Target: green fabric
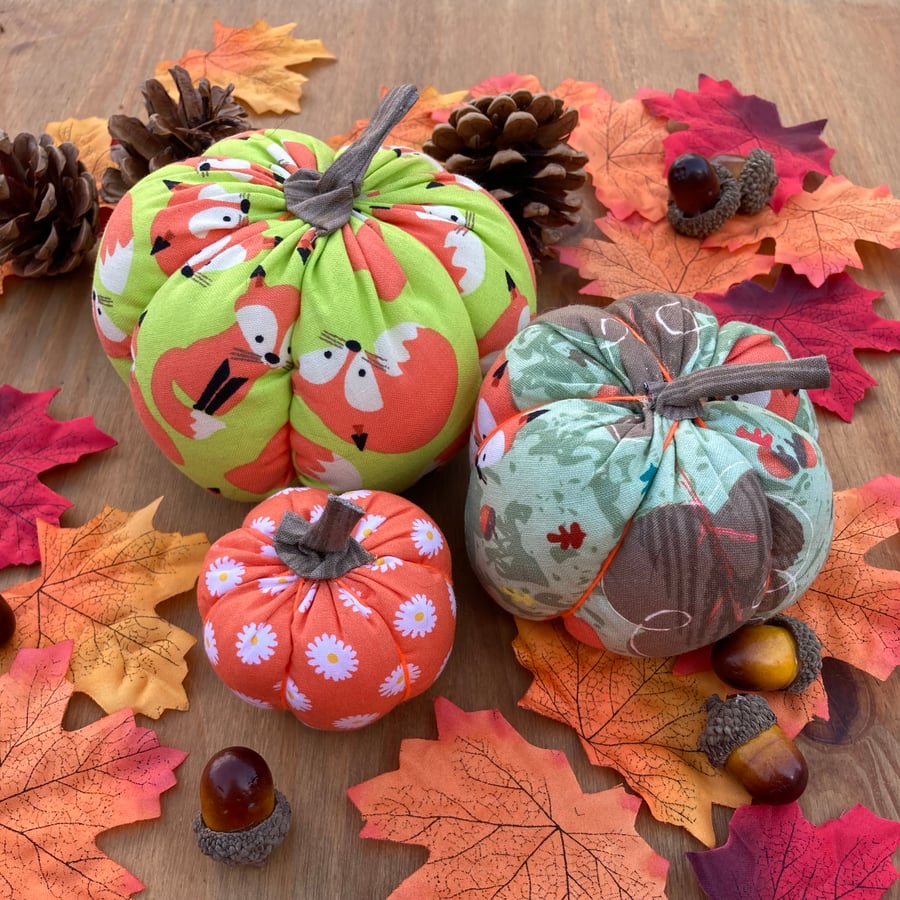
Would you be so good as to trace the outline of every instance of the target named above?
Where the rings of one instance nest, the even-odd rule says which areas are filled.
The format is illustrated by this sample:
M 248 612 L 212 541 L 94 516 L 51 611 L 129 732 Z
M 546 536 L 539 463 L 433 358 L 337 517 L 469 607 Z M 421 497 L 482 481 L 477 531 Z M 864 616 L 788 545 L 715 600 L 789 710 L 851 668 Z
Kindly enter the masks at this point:
M 298 168 L 326 170 L 336 154 L 313 137 L 273 129 L 228 138 L 211 147 L 205 156 L 161 168 L 138 183 L 114 209 L 98 253 L 93 295 L 95 320 L 103 348 L 130 389 L 142 422 L 167 456 L 198 484 L 237 499 L 254 500 L 292 482 L 342 490 L 364 487 L 401 490 L 454 453 L 468 429 L 484 367 L 528 319 L 535 306 L 534 274 L 522 238 L 498 202 L 472 182 L 452 176 L 423 154 L 388 147 L 375 152 L 348 223 L 328 236 L 287 212 L 282 184 Z
M 750 618 L 774 615 L 800 597 L 820 569 L 829 548 L 832 528 L 832 487 L 817 441 L 814 409 L 804 391 L 779 390 L 702 400 L 700 417 L 673 420 L 656 410 L 646 385 L 721 366 L 745 373 L 745 363 L 768 367 L 788 357 L 777 336 L 747 324 L 732 323 L 720 328 L 708 307 L 672 294 L 637 294 L 601 309 L 573 306 L 542 316 L 513 339 L 482 384 L 473 432 L 473 467 L 466 503 L 466 545 L 477 576 L 499 604 L 520 617 L 544 619 L 561 616 L 575 637 L 629 655 L 668 656 L 709 644 Z

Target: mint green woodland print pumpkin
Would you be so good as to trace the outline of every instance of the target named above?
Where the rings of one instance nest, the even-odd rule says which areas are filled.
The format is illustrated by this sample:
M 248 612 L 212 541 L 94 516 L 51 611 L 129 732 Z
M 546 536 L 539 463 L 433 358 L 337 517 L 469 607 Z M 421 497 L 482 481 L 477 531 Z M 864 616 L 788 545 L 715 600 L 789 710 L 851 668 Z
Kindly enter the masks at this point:
M 217 142 L 202 156 L 160 168 L 135 185 L 113 211 L 98 252 L 93 288 L 94 320 L 103 349 L 129 388 L 143 425 L 168 458 L 196 483 L 234 499 L 256 500 L 294 482 L 341 491 L 366 487 L 398 492 L 449 458 L 465 442 L 484 368 L 534 313 L 535 294 L 533 266 L 517 228 L 490 194 L 468 179 L 451 175 L 425 154 L 381 145 L 385 117 L 372 117 L 381 130 L 336 153 L 314 137 L 278 129 L 249 132 Z M 416 97 L 408 86 L 385 97 L 404 110 Z M 352 160 L 356 168 L 349 176 L 340 167 Z M 334 210 L 343 211 L 343 222 L 332 221 Z
M 831 480 L 816 441 L 817 423 L 804 387 L 823 387 L 829 380 L 823 357 L 792 361 L 775 334 L 741 322 L 719 326 L 710 309 L 691 299 L 661 292 L 629 295 L 603 309 L 576 305 L 544 314 L 515 336 L 488 372 L 479 394 L 472 434 L 472 468 L 466 502 L 466 540 L 470 561 L 485 590 L 506 610 L 527 619 L 562 619 L 568 631 L 581 641 L 627 655 L 670 656 L 708 645 L 750 620 L 768 618 L 796 602 L 819 572 L 829 549 L 833 524 Z

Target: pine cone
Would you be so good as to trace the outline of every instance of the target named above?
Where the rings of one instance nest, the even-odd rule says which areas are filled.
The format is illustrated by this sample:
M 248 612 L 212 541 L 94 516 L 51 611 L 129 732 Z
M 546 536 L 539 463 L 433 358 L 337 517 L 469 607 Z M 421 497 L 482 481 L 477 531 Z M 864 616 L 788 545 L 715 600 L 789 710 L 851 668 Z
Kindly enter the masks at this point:
M 486 189 L 502 204 L 522 232 L 532 257 L 536 262 L 554 256 L 549 246 L 562 238 L 564 228 L 577 223 L 581 202 L 574 194 L 586 181 L 584 166 L 588 156 L 575 150 L 566 142 L 578 120 L 578 110 L 564 107 L 563 99 L 523 89 L 510 93 L 482 97 L 452 111 L 447 123 L 438 124 L 422 150 L 444 164 L 448 171 L 469 177 Z
M 176 66 L 169 69 L 180 95 L 177 104 L 158 80 L 149 78 L 141 86 L 148 118 L 146 124 L 136 117 L 115 115 L 109 118 L 108 129 L 114 141 L 111 152 L 112 159 L 118 168 L 107 168 L 102 177 L 101 196 L 106 202 L 117 202 L 125 192 L 144 176 L 166 164 L 201 154 L 213 143 L 228 136 L 244 131 L 251 127 L 246 110 L 232 98 L 233 84 L 223 88 L 211 85 L 206 78 L 201 78 L 197 87 L 193 86 L 189 73 L 181 67 Z
M 0 131 L 0 264 L 10 262 L 13 274 L 23 277 L 63 274 L 75 268 L 96 243 L 99 218 L 99 205 L 96 185 L 93 177 L 78 158 L 78 149 L 72 142 L 63 142 L 57 147 L 49 135 L 36 136 L 23 132 L 11 141 L 5 132 Z

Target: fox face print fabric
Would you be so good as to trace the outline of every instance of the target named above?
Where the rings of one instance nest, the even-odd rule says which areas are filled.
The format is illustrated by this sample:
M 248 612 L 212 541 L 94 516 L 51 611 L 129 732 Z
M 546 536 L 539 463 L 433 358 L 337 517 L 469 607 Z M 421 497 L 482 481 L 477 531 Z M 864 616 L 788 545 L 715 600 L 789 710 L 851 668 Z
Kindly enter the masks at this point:
M 366 487 L 398 492 L 450 457 L 465 442 L 483 372 L 507 341 L 528 322 L 535 308 L 534 272 L 521 236 L 501 206 L 473 181 L 449 174 L 426 155 L 401 148 L 381 148 L 371 161 L 347 224 L 327 235 L 287 211 L 283 183 L 297 169 L 326 170 L 335 152 L 314 137 L 278 130 L 245 133 L 216 143 L 204 156 L 165 166 L 140 181 L 114 209 L 98 252 L 92 296 L 95 324 L 103 349 L 129 388 L 142 423 L 168 458 L 199 485 L 237 499 L 255 500 L 294 482 L 344 491 Z
M 223 536 L 208 551 L 198 583 L 197 596 L 207 657 L 220 679 L 245 701 L 264 708 L 285 709 L 312 728 L 349 731 L 374 722 L 402 702 L 427 690 L 442 672 L 452 650 L 456 621 L 456 602 L 451 579 L 451 558 L 446 539 L 428 514 L 403 498 L 386 492 L 362 490 L 341 494 L 364 511 L 352 534 L 372 559 L 335 578 L 303 578 L 277 556 L 276 530 L 287 512 L 313 523 L 321 516 L 329 494 L 323 490 L 301 487 L 283 489 L 252 509 L 239 529 Z
M 832 484 L 818 444 L 816 418 L 805 390 L 785 388 L 749 391 L 728 382 L 739 372 L 794 366 L 776 335 L 742 322 L 719 326 L 711 310 L 698 302 L 672 294 L 646 293 L 624 298 L 603 309 L 573 306 L 540 316 L 512 340 L 487 374 L 479 394 L 471 441 L 472 470 L 466 501 L 467 554 L 484 588 L 505 609 L 526 619 L 562 618 L 568 630 L 582 642 L 632 656 L 669 656 L 707 645 L 752 619 L 773 616 L 801 597 L 823 564 L 832 536 Z M 695 407 L 679 413 L 653 400 L 654 384 L 673 389 L 700 379 L 717 381 L 717 392 L 690 400 Z

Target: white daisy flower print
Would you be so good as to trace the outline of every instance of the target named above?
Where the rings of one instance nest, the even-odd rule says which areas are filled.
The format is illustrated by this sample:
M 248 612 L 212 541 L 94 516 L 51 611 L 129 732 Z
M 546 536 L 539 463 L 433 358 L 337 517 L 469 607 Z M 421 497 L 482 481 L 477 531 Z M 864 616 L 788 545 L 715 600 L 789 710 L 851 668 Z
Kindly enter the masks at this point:
M 285 691 L 285 697 L 291 708 L 300 711 L 308 711 L 312 709 L 312 704 L 308 696 L 304 693 L 300 691 L 296 683 L 290 678 L 288 678 Z
M 308 590 L 298 607 L 297 612 L 299 614 L 306 613 L 310 608 L 316 596 L 318 587 L 317 583 L 313 583 Z
M 361 714 L 345 716 L 334 721 L 332 725 L 335 729 L 348 730 L 356 729 L 364 727 L 376 721 L 380 718 L 380 714 L 375 713 L 373 714 Z
M 215 559 L 205 573 L 206 588 L 211 596 L 220 596 L 242 583 L 245 568 L 244 564 L 237 561 L 227 556 L 223 556 Z
M 324 510 L 324 504 L 317 504 L 312 507 L 309 513 L 309 520 L 308 520 L 311 524 L 316 522 L 321 516 Z
M 277 576 L 262 577 L 258 581 L 258 585 L 261 592 L 270 595 L 277 595 L 286 589 L 292 584 L 297 581 L 299 577 L 296 573 L 290 572 L 286 572 Z
M 382 683 L 379 688 L 379 694 L 383 697 L 389 697 L 398 695 L 406 691 L 407 686 L 417 680 L 421 673 L 421 669 L 416 664 L 410 664 L 406 667 L 401 665 L 396 667 L 386 679 Z
M 310 666 L 314 667 L 315 673 L 323 676 L 327 680 L 341 681 L 351 677 L 358 668 L 359 664 L 355 650 L 335 635 L 326 633 L 319 636 L 307 645 L 306 654 Z
M 368 618 L 372 614 L 372 609 L 361 602 L 358 597 L 346 588 L 340 588 L 338 591 L 338 598 L 343 602 L 343 606 Z
M 272 705 L 270 702 L 257 699 L 232 689 L 232 692 L 243 701 L 256 707 L 263 709 L 271 709 Z
M 274 536 L 276 529 L 276 523 L 270 516 L 259 516 L 251 520 L 250 527 L 269 537 Z
M 352 535 L 353 538 L 359 542 L 364 541 L 368 537 L 377 531 L 380 526 L 386 521 L 386 517 L 381 515 L 369 514 L 362 517 L 357 524 Z
M 451 609 L 451 614 L 455 620 L 457 617 L 457 605 L 455 592 L 453 586 L 449 581 L 445 581 Z
M 243 627 L 238 634 L 235 644 L 237 655 L 242 662 L 248 665 L 257 665 L 267 660 L 273 655 L 278 644 L 277 635 L 269 624 L 251 622 Z
M 262 556 L 273 559 L 277 558 L 277 552 L 273 544 L 267 543 L 262 543 L 259 548 L 259 552 Z
M 403 565 L 403 561 L 397 557 L 387 556 L 378 557 L 368 564 L 368 567 L 382 573 L 392 571 Z
M 442 674 L 446 667 L 452 655 L 452 648 L 448 652 L 439 668 L 437 675 L 435 677 L 435 681 Z
M 217 665 L 219 660 L 218 649 L 214 629 L 211 622 L 207 621 L 204 626 L 203 636 L 204 642 L 204 648 L 208 658 L 212 665 Z
M 345 492 L 341 494 L 342 498 L 353 501 L 353 500 L 362 499 L 371 496 L 372 492 L 371 490 L 363 489 L 358 490 L 353 490 Z
M 443 547 L 443 538 L 434 524 L 427 520 L 418 518 L 414 520 L 411 535 L 412 540 L 419 554 L 429 558 L 437 555 Z
M 433 601 L 423 594 L 417 594 L 400 605 L 394 619 L 394 628 L 405 637 L 421 637 L 432 631 L 437 621 L 437 615 Z

